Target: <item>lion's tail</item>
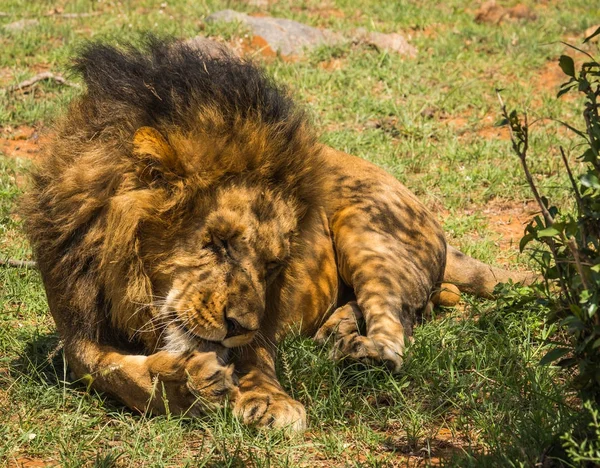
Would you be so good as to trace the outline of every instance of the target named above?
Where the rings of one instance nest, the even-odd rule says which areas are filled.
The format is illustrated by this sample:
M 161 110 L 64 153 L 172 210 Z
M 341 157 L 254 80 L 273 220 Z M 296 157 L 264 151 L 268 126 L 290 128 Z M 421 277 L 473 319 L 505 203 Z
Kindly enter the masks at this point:
M 531 272 L 518 272 L 505 270 L 491 266 L 470 257 L 450 246 L 448 246 L 445 272 L 443 282 L 455 285 L 462 292 L 473 294 L 480 297 L 492 298 L 495 286 L 499 283 L 511 281 L 528 285 L 539 279 L 539 276 Z

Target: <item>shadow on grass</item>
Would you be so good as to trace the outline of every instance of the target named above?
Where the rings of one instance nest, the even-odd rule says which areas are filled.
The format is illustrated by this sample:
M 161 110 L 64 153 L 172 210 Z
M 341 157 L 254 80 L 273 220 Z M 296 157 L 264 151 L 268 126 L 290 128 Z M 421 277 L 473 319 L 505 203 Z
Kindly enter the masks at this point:
M 27 335 L 24 347 L 17 358 L 10 363 L 7 377 L 14 382 L 22 382 L 21 388 L 36 387 L 46 389 L 55 389 L 58 393 L 66 389 L 81 396 L 88 395 L 94 398 L 98 398 L 105 412 L 123 412 L 132 414 L 140 414 L 130 410 L 118 401 L 106 394 L 101 394 L 91 390 L 69 370 L 58 333 L 52 332 L 39 334 L 37 330 L 33 335 Z

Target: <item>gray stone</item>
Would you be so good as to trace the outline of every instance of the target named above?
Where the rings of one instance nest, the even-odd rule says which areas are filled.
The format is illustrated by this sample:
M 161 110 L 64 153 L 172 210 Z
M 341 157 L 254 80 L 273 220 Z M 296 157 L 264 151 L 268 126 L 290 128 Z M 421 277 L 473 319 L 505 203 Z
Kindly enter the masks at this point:
M 39 21 L 35 19 L 23 19 L 21 20 L 4 25 L 3 29 L 7 31 L 14 32 L 25 30 L 38 25 Z
M 212 14 L 206 18 L 206 22 L 238 22 L 248 27 L 254 36 L 261 36 L 273 50 L 279 52 L 285 56 L 302 56 L 306 50 L 310 50 L 322 45 L 334 45 L 346 41 L 341 34 L 328 30 L 311 27 L 289 19 L 269 17 L 254 17 L 231 10 L 223 10 Z

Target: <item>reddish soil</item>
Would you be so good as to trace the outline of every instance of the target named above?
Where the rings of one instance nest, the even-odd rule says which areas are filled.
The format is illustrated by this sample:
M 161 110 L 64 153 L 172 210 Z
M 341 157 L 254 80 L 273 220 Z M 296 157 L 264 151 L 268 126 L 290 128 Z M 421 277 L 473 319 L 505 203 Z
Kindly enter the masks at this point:
M 20 457 L 12 460 L 8 460 L 7 468 L 34 468 L 58 466 L 60 465 L 56 462 L 36 458 L 28 457 Z
M 506 8 L 496 3 L 497 2 L 494 0 L 484 2 L 479 9 L 475 13 L 475 21 L 481 23 L 498 24 L 506 20 L 535 20 L 537 16 L 530 8 L 523 4 L 518 4 L 510 8 Z
M 568 81 L 568 77 L 564 74 L 558 64 L 558 60 L 554 60 L 546 63 L 540 70 L 538 75 L 533 84 L 534 90 L 539 91 L 545 91 L 554 95 L 558 92 L 561 85 Z
M 507 253 L 507 258 L 499 258 L 500 263 L 517 252 L 520 240 L 523 236 L 526 225 L 530 222 L 533 217 L 539 213 L 539 208 L 535 202 L 531 201 L 525 203 L 498 201 L 491 201 L 481 213 L 487 218 L 489 228 L 499 235 L 497 243 L 501 250 Z
M 36 128 L 23 126 L 14 129 L 6 127 L 1 130 L 0 135 L 0 153 L 13 158 L 19 158 L 34 159 L 39 155 L 41 148 L 41 144 L 45 143 L 48 139 L 48 135 L 40 135 L 40 133 Z
M 342 69 L 344 64 L 343 60 L 339 58 L 332 58 L 332 59 L 320 62 L 319 63 L 318 65 L 321 69 L 329 71 L 334 71 Z
M 477 124 L 469 124 L 469 115 L 466 114 L 461 116 L 449 117 L 441 116 L 441 122 L 454 128 L 459 136 L 467 136 L 475 134 L 486 139 L 494 139 L 509 140 L 510 136 L 509 131 L 507 126 L 503 126 L 499 127 L 495 125 L 498 119 L 498 115 L 485 115 Z

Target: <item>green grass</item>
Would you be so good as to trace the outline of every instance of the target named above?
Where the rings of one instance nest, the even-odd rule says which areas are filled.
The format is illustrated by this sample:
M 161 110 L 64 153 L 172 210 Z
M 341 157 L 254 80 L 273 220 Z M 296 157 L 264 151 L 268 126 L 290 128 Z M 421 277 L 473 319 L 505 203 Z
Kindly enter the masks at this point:
M 555 332 L 544 325 L 544 305 L 522 300 L 529 292 L 507 288 L 496 303 L 466 298 L 459 310 L 436 310 L 430 321 L 418 327 L 402 373 L 393 376 L 383 369 L 331 362 L 324 350 L 308 339 L 292 336 L 281 346 L 279 375 L 288 392 L 307 405 L 310 426 L 306 434 L 290 438 L 281 433 L 256 431 L 240 426 L 227 409 L 199 420 L 134 415 L 106 396 L 90 393 L 68 375 L 39 277 L 35 270 L 0 268 L 0 464 L 28 457 L 66 466 L 379 466 L 434 463 L 449 466 L 530 466 L 558 452 L 561 434 L 569 429 L 580 405 L 557 369 L 537 365 L 546 348 L 545 340 Z M 408 0 L 392 2 L 339 0 L 327 2 L 282 0 L 265 9 L 269 13 L 348 33 L 358 27 L 385 32 L 404 31 L 419 50 L 417 59 L 407 59 L 357 44 L 321 48 L 300 61 L 266 60 L 268 73 L 291 88 L 299 100 L 306 103 L 326 143 L 379 164 L 412 189 L 444 221 L 451 243 L 492 264 L 504 253 L 485 208 L 502 204 L 518 207 L 530 197 L 517 160 L 511 155 L 508 141 L 482 133 L 501 118 L 495 88 L 502 88 L 506 103 L 528 109 L 532 118 L 558 118 L 579 124 L 578 101 L 553 98 L 557 89 L 543 78 L 564 49 L 561 40 L 580 43 L 584 32 L 600 14 L 600 8 L 587 0 L 525 1 L 538 14 L 536 21 L 478 25 L 473 19 L 477 2 Z M 72 52 L 86 39 L 129 40 L 147 30 L 184 37 L 206 34 L 230 40 L 240 34 L 233 25 L 203 25 L 205 15 L 228 7 L 249 12 L 261 10 L 244 2 L 224 1 L 149 1 L 62 2 L 5 0 L 0 21 L 0 89 L 44 71 L 66 72 Z M 0 92 L 0 123 L 3 138 L 13 138 L 15 129 L 32 126 L 43 131 L 79 91 L 53 83 L 38 83 L 29 94 Z M 15 210 L 29 161 L 0 154 L 0 258 L 27 259 L 30 254 Z M 543 191 L 565 203 L 567 180 L 557 154 L 559 144 L 570 150 L 569 136 L 548 119 L 533 126 L 531 166 Z M 6 32 L 1 26 L 23 18 L 37 18 L 40 24 L 20 32 Z M 92 13 L 96 15 L 69 19 L 45 14 L 59 5 L 65 12 Z M 527 263 L 527 256 L 512 255 L 513 268 Z M 335 60 L 342 66 L 331 71 L 322 65 Z M 322 8 L 335 9 L 343 14 L 331 14 Z

